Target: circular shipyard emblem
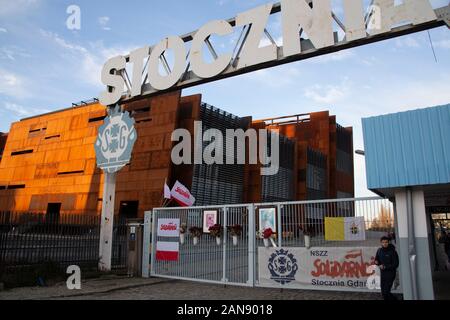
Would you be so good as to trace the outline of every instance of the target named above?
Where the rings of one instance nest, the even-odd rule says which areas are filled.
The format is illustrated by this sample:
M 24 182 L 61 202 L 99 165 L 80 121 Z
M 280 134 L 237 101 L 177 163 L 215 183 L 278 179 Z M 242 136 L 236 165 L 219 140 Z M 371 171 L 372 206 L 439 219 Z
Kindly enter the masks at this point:
M 295 280 L 295 275 L 298 269 L 297 261 L 292 253 L 287 250 L 280 249 L 275 251 L 270 257 L 268 262 L 268 268 L 271 274 L 271 279 L 283 285 L 291 282 Z
M 354 223 L 353 223 L 350 229 L 350 230 L 353 235 L 357 235 L 359 233 L 359 229 L 357 225 Z
M 120 108 L 118 104 L 111 112 L 109 116 L 105 118 L 104 124 L 98 129 L 98 136 L 95 145 L 95 149 L 97 161 L 97 166 L 108 173 L 112 173 L 120 171 L 130 160 L 135 141 L 137 140 L 137 134 L 134 126 L 135 120 L 130 117 L 128 112 L 120 113 Z

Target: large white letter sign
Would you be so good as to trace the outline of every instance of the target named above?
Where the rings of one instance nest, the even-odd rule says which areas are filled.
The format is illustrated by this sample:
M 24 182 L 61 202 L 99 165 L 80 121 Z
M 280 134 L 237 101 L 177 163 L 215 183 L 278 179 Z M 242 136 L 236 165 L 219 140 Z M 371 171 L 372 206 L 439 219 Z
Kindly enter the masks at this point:
M 232 54 L 225 54 L 218 57 L 211 63 L 206 63 L 202 53 L 205 42 L 212 34 L 216 34 L 223 36 L 233 33 L 233 27 L 226 21 L 220 20 L 210 22 L 201 28 L 200 28 L 193 38 L 191 49 L 191 57 L 190 59 L 192 70 L 199 78 L 209 78 L 218 75 L 228 67 L 232 58 Z
M 99 99 L 101 104 L 106 106 L 111 105 L 119 101 L 123 93 L 125 83 L 124 80 L 120 74 L 121 70 L 125 69 L 126 63 L 126 59 L 122 56 L 118 56 L 108 60 L 105 64 L 102 70 L 101 79 L 103 84 L 107 86 L 107 90 L 101 93 Z
M 242 51 L 239 57 L 238 68 L 241 68 L 277 59 L 277 46 L 273 44 L 260 48 L 260 43 L 270 15 L 273 5 L 269 4 L 254 9 L 238 15 L 236 18 L 236 25 L 239 26 L 251 25 L 247 39 L 243 46 Z
M 344 8 L 345 16 L 345 25 L 346 41 L 351 41 L 361 39 L 367 36 L 365 23 L 364 16 L 364 12 L 362 0 L 344 0 L 343 4 Z
M 126 56 L 110 59 L 105 65 L 102 72 L 102 81 L 108 88 L 100 94 L 100 103 L 107 105 L 112 105 L 120 101 L 125 102 L 140 96 L 150 96 L 162 91 L 180 90 L 189 87 L 284 64 L 367 44 L 449 24 L 450 4 L 434 9 L 429 0 L 373 0 L 369 6 L 369 0 L 339 0 L 344 14 L 344 21 L 334 13 L 331 4 L 332 0 L 280 0 L 280 3 L 263 5 L 251 10 L 238 14 L 235 18 L 211 21 L 198 30 L 182 36 L 170 36 L 151 48 L 147 46 L 136 50 Z M 274 41 L 267 27 L 270 16 L 279 13 L 281 15 L 283 47 L 279 47 Z M 218 53 L 210 39 L 213 36 L 224 37 L 237 31 L 241 34 L 233 47 Z M 169 50 L 174 53 L 174 59 L 167 61 L 165 53 Z M 345 32 L 345 36 L 342 40 L 335 36 L 339 32 Z M 208 59 L 206 45 L 214 59 Z M 262 44 L 266 36 L 271 42 Z M 148 57 L 148 67 L 142 64 Z M 132 77 L 128 74 L 130 70 L 134 71 Z M 128 90 L 124 93 L 125 84 Z M 191 52 L 186 54 L 189 47 Z
M 148 57 L 149 53 L 149 48 L 147 45 L 146 47 L 140 48 L 131 52 L 130 55 L 130 63 L 133 63 L 133 73 L 131 87 L 131 96 L 133 97 L 141 95 L 142 89 L 142 71 L 144 67 L 143 60 Z
M 184 72 L 186 67 L 186 48 L 183 40 L 177 36 L 172 36 L 163 40 L 153 48 L 149 59 L 148 70 L 149 82 L 152 87 L 157 90 L 164 90 L 171 87 L 177 83 Z M 168 76 L 162 76 L 159 72 L 160 57 L 167 49 L 172 49 L 174 52 L 174 67 Z
M 301 27 L 308 36 L 315 48 L 318 49 L 334 45 L 333 22 L 330 0 L 317 0 L 312 2 L 313 8 L 310 7 L 306 0 L 281 0 L 282 16 L 283 38 L 283 55 L 286 57 L 301 53 L 301 47 L 299 37 L 299 27 Z
M 437 17 L 429 1 L 427 0 L 403 0 L 403 4 L 395 5 L 395 0 L 374 0 L 373 6 L 380 11 L 380 15 L 379 19 L 381 19 L 379 26 L 368 31 L 372 35 L 374 35 L 391 31 L 393 26 L 402 22 L 408 21 L 415 25 L 435 20 Z

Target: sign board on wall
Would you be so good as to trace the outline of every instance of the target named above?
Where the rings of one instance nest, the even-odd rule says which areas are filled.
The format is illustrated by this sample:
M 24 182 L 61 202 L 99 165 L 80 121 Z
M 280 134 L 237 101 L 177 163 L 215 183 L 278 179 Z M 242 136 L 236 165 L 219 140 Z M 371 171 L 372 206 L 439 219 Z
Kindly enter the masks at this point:
M 379 271 L 374 264 L 374 258 L 378 247 L 326 247 L 307 249 L 303 247 L 271 248 L 258 247 L 259 275 L 259 284 L 262 286 L 307 289 L 315 288 L 325 290 L 335 290 L 370 291 L 367 285 L 377 282 L 379 285 Z M 370 289 L 376 289 L 377 285 Z
M 162 237 L 179 237 L 179 235 L 180 219 L 158 219 L 158 223 L 157 236 Z

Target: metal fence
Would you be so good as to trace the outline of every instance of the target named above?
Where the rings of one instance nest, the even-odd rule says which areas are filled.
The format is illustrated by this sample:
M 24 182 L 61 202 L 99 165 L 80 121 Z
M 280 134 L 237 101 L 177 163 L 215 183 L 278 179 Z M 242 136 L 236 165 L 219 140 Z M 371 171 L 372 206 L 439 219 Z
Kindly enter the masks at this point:
M 232 206 L 198 207 L 186 209 L 178 208 L 169 208 L 155 209 L 152 232 L 152 249 L 155 253 L 157 241 L 179 242 L 179 238 L 169 238 L 158 236 L 157 232 L 158 220 L 167 218 L 180 219 L 180 223 L 187 226 L 184 243 L 179 245 L 179 261 L 157 261 L 155 254 L 152 255 L 151 270 L 151 275 L 180 279 L 194 279 L 198 281 L 203 281 L 219 283 L 231 283 L 237 285 L 244 285 L 249 284 L 249 261 L 248 257 L 249 243 L 253 239 L 249 235 L 249 219 L 252 209 L 252 205 L 230 205 Z M 204 232 L 195 246 L 193 242 L 193 237 L 187 230 L 192 227 L 203 228 L 203 217 L 205 211 L 215 211 L 217 215 L 217 223 L 223 226 L 239 225 L 243 228 L 236 245 L 234 245 L 226 227 L 219 245 L 216 238 Z
M 37 265 L 50 262 L 57 265 L 61 268 L 65 268 L 69 265 L 75 264 L 83 268 L 97 268 L 99 252 L 100 216 L 96 215 L 76 214 L 63 214 L 59 216 L 49 216 L 41 213 L 17 212 L 0 212 L 0 262 L 1 270 L 33 265 Z M 126 246 L 126 220 L 116 218 L 114 222 L 113 251 L 112 264 L 113 268 L 118 269 L 126 268 L 127 251 Z
M 161 208 L 152 210 L 152 217 L 151 232 L 147 232 L 143 242 L 151 243 L 151 253 L 143 260 L 150 258 L 150 275 L 154 276 L 217 283 L 253 286 L 258 285 L 258 248 L 263 247 L 264 243 L 260 233 L 264 227 L 260 225 L 260 209 L 271 208 L 275 211 L 276 231 L 275 246 L 284 248 L 305 246 L 305 230 L 311 235 L 311 247 L 350 247 L 375 247 L 379 245 L 380 237 L 386 235 L 395 236 L 394 213 L 392 204 L 389 200 L 380 198 L 361 198 L 355 199 L 331 200 L 253 204 L 184 208 Z M 365 240 L 355 241 L 329 241 L 325 239 L 325 217 L 364 217 Z M 179 243 L 179 257 L 177 261 L 161 261 L 156 258 L 157 243 L 161 241 L 170 242 L 179 242 L 180 238 L 168 238 L 162 237 L 157 233 L 158 219 L 180 219 L 180 223 L 186 225 L 185 239 L 183 244 Z M 242 231 L 237 242 L 233 242 L 228 229 L 224 227 L 220 245 L 216 242 L 216 238 L 204 232 L 196 246 L 193 242 L 193 237 L 188 231 L 190 227 L 198 227 L 203 228 L 204 216 L 208 211 L 217 211 L 217 223 L 223 226 L 241 225 Z

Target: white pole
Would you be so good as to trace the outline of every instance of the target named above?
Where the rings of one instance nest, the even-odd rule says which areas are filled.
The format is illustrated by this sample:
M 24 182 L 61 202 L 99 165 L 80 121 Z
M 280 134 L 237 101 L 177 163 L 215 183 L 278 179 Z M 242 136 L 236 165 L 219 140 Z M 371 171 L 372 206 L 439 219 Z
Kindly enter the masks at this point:
M 114 209 L 115 191 L 116 173 L 108 173 L 105 171 L 104 185 L 103 196 L 102 208 L 101 223 L 100 235 L 99 254 L 99 264 L 98 266 L 100 271 L 111 271 L 112 244 L 113 236 Z

